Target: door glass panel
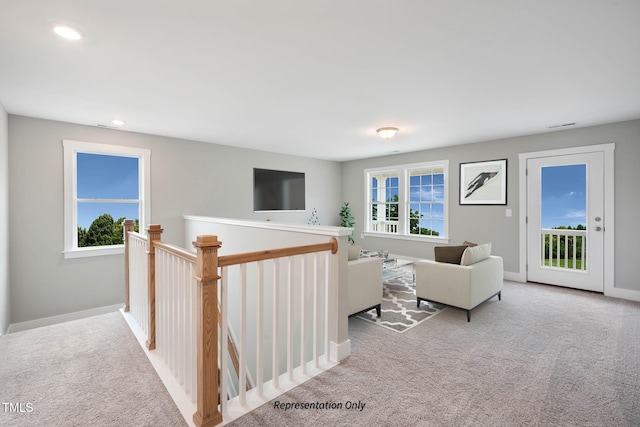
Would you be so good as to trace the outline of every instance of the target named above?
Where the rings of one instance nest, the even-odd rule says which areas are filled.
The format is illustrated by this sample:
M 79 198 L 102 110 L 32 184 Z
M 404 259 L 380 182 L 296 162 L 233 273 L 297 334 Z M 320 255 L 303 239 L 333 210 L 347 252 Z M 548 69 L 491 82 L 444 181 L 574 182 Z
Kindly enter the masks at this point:
M 580 270 L 586 270 L 586 258 L 587 192 L 587 171 L 586 164 L 574 164 L 576 165 L 549 166 L 541 168 L 541 249 L 540 265 L 544 267 Z

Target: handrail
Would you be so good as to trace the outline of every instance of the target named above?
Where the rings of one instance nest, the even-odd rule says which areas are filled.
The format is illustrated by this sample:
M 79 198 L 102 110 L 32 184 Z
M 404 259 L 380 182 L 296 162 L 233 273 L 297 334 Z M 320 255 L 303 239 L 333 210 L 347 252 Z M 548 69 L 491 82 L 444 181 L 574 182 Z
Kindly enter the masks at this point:
M 330 250 L 333 255 L 338 251 L 338 240 L 333 236 L 328 243 L 308 245 L 269 250 L 222 256 L 218 257 L 218 266 L 221 267 L 248 263 L 271 259 L 305 254 L 325 251 Z
M 545 235 L 551 235 L 574 236 L 586 236 L 587 230 L 571 229 L 558 229 L 552 228 L 554 229 L 542 228 L 541 233 Z
M 154 246 L 178 257 L 184 260 L 195 264 L 197 260 L 196 255 L 180 248 L 161 241 L 154 242 Z
M 125 230 L 126 234 L 131 236 L 140 239 L 138 240 L 142 240 L 146 241 L 147 240 L 147 236 L 144 234 L 131 230 Z
M 195 264 L 197 261 L 197 256 L 183 249 L 161 241 L 157 241 L 153 243 L 157 249 L 161 249 L 168 253 L 180 258 L 188 262 Z M 230 336 L 227 341 L 227 348 L 235 370 L 239 376 L 239 363 L 237 355 L 237 350 Z M 221 328 L 222 325 L 219 307 L 218 308 L 218 324 Z M 251 386 L 247 383 L 247 391 Z

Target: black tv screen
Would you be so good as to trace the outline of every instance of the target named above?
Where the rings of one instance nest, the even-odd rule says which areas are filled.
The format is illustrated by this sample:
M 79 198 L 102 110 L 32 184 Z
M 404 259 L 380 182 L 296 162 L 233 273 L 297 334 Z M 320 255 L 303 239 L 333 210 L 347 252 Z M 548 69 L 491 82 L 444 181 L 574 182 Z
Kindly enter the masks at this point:
M 254 211 L 296 210 L 305 210 L 305 173 L 262 169 L 254 168 Z

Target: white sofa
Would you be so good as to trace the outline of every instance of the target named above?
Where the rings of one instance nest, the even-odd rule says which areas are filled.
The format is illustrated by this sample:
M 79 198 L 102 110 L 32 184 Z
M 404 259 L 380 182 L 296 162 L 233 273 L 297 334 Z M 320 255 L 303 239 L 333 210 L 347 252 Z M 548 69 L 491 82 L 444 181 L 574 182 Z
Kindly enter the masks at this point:
M 383 259 L 372 257 L 370 258 L 361 258 L 348 261 L 348 314 L 351 315 L 376 308 L 377 316 L 380 317 L 383 292 L 382 281 Z
M 467 311 L 467 321 L 470 322 L 470 311 L 482 303 L 496 296 L 500 299 L 503 282 L 503 261 L 501 257 L 495 256 L 491 256 L 470 265 L 459 265 L 450 263 L 427 260 L 420 260 L 415 263 L 415 274 L 417 305 L 419 307 L 422 300 L 440 303 L 462 309 Z

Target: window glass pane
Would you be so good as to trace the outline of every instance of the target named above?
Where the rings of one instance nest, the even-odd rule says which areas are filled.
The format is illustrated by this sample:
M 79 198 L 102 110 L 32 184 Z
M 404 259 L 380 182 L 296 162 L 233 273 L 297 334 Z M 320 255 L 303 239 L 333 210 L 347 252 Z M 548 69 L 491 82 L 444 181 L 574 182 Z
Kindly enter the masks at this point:
M 387 187 L 398 187 L 398 178 L 397 176 L 395 177 L 387 178 Z
M 431 185 L 432 183 L 432 175 L 430 174 L 425 174 L 427 175 L 422 175 L 422 178 L 421 183 L 424 185 Z
M 378 201 L 378 190 L 376 189 L 372 189 L 372 199 L 370 200 L 374 201 Z
M 418 234 L 425 235 L 433 235 L 431 223 L 432 221 L 428 219 L 424 219 L 420 221 L 420 233 Z
M 418 232 L 414 234 L 417 234 L 431 236 L 438 236 L 442 234 L 438 231 L 433 228 L 437 225 L 437 221 L 433 221 L 428 219 L 422 219 L 420 222 Z
M 433 192 L 433 190 L 432 186 L 423 186 L 421 190 L 421 201 L 432 201 L 433 197 L 432 190 Z
M 411 186 L 410 189 L 410 200 L 411 202 L 420 201 L 421 197 L 421 188 L 418 186 Z
M 78 247 L 111 245 L 122 244 L 122 228 L 121 224 L 124 219 L 134 219 L 138 225 L 139 219 L 139 203 L 84 203 L 80 202 L 78 205 Z
M 398 197 L 398 188 L 387 188 L 386 196 L 386 201 L 391 202 L 396 202 L 399 200 Z
M 443 173 L 433 174 L 433 184 L 438 184 L 443 185 L 444 183 L 444 175 Z
M 431 205 L 431 217 L 440 219 L 444 218 L 444 204 L 435 203 Z
M 398 205 L 395 203 L 391 204 L 387 204 L 386 207 L 386 217 L 388 220 L 397 221 L 398 219 Z
M 445 199 L 444 185 L 434 185 L 433 188 L 433 200 L 436 201 L 444 201 Z
M 431 229 L 433 232 L 432 236 L 433 235 L 438 235 L 442 236 L 444 233 L 444 221 L 442 220 L 432 220 L 431 223 Z
M 419 186 L 421 182 L 420 181 L 421 176 L 414 176 L 413 173 L 412 174 L 410 177 L 410 185 L 413 186 Z
M 139 199 L 138 168 L 138 158 L 84 153 L 77 153 L 77 198 L 118 199 Z

